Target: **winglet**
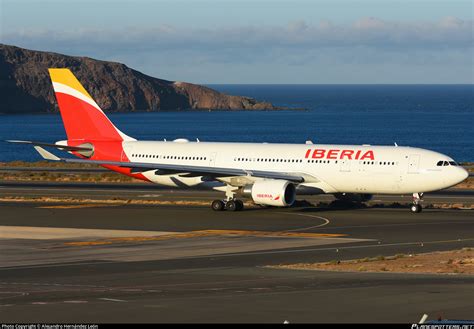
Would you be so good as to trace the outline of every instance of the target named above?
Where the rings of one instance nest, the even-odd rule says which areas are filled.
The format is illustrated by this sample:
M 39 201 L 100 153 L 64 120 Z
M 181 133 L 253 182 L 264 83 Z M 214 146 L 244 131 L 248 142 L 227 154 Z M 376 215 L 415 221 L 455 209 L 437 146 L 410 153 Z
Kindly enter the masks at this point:
M 34 147 L 36 150 L 44 159 L 54 161 L 60 161 L 61 159 L 53 154 L 49 152 L 43 148 L 39 146 L 34 146 Z

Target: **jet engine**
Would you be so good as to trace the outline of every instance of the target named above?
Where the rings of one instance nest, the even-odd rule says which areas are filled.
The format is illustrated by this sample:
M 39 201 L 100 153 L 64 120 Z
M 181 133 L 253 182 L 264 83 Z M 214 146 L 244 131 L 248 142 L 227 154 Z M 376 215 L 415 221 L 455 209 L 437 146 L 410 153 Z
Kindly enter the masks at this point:
M 370 194 L 369 194 L 349 193 L 337 193 L 333 195 L 339 200 L 347 202 L 352 202 L 359 203 L 366 202 L 372 199 L 374 195 Z
M 283 180 L 263 180 L 261 181 L 256 181 L 253 185 L 248 185 L 243 188 L 242 193 L 245 196 L 251 197 L 256 204 L 281 207 L 291 206 L 294 203 L 296 195 L 296 188 L 291 182 Z

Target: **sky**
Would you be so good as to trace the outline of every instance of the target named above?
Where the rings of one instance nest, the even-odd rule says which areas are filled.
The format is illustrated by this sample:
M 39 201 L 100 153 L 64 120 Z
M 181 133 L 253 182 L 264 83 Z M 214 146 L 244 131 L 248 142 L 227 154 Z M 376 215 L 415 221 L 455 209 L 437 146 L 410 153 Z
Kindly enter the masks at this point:
M 137 0 L 133 1 L 47 0 L 0 0 L 0 42 L 21 47 L 120 62 L 149 75 L 170 80 L 209 84 L 232 83 L 253 84 L 472 84 L 474 80 L 473 0 L 261 0 Z

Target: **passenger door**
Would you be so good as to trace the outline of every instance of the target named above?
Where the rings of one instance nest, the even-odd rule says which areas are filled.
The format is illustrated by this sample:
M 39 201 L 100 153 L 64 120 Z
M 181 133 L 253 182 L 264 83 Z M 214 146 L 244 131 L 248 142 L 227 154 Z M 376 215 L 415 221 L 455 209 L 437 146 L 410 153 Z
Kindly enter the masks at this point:
M 340 172 L 350 172 L 351 170 L 351 161 L 347 159 L 343 159 L 345 160 L 341 160 L 340 168 Z
M 215 167 L 216 152 L 212 152 L 214 153 L 211 153 L 209 160 L 209 166 L 211 167 Z
M 419 169 L 420 155 L 414 154 L 416 155 L 411 155 L 409 156 L 408 167 L 408 172 L 409 174 L 418 173 L 419 171 Z

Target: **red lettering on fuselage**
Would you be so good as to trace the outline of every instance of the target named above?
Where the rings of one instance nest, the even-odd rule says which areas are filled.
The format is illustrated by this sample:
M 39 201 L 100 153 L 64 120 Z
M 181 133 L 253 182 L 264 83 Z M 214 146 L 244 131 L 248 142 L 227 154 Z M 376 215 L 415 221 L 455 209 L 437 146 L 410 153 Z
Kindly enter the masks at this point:
M 369 150 L 371 151 L 367 151 L 361 158 L 361 160 L 367 159 L 374 160 L 374 155 L 373 151 Z
M 310 154 L 312 159 L 339 159 L 358 160 L 362 160 L 366 159 L 373 160 L 375 159 L 374 152 L 371 150 L 365 152 L 364 154 L 362 150 L 346 150 L 332 149 L 328 150 L 322 149 L 313 149 L 315 150 L 308 149 L 305 154 L 305 158 L 310 158 Z M 312 150 L 312 155 L 311 153 Z
M 326 151 L 323 149 L 315 149 L 312 155 L 312 158 L 315 159 L 319 159 L 324 158 L 325 154 Z
M 327 159 L 337 159 L 338 154 L 336 154 L 340 151 L 338 150 L 329 150 L 328 154 L 327 155 Z
M 352 158 L 352 156 L 354 152 L 353 150 L 343 150 L 341 153 L 340 159 L 344 159 L 345 155 L 347 158 L 347 159 L 351 160 Z

